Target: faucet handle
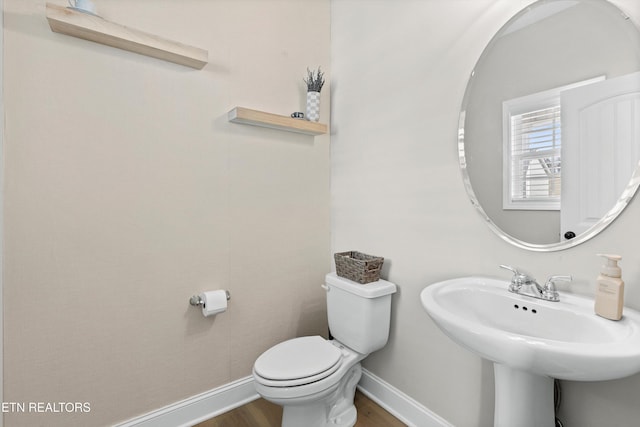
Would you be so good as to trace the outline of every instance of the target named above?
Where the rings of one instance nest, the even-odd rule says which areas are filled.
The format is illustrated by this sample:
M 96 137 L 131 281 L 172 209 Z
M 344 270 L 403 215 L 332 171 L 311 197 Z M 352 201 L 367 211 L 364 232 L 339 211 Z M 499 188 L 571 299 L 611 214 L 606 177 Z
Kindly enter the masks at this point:
M 511 280 L 511 283 L 508 289 L 513 292 L 517 291 L 521 288 L 523 284 L 525 284 L 530 280 L 529 276 L 518 271 L 517 268 L 507 265 L 501 265 L 498 267 L 506 269 L 510 271 L 514 274 Z
M 517 268 L 507 265 L 499 265 L 500 268 L 506 269 L 511 271 L 515 274 L 513 275 L 518 275 L 522 274 L 517 270 Z
M 559 301 L 559 294 L 556 289 L 555 283 L 561 281 L 565 281 L 569 282 L 572 281 L 572 276 L 568 275 L 556 275 L 549 277 L 542 291 L 542 298 L 546 300 L 553 301 Z

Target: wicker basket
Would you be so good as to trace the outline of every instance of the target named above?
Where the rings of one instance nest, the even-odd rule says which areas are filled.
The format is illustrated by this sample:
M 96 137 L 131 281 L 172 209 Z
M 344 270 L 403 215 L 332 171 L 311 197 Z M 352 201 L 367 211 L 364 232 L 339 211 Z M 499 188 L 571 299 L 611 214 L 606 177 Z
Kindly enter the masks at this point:
M 334 253 L 337 275 L 351 280 L 361 284 L 365 284 L 379 280 L 380 271 L 385 258 L 369 255 L 354 251 Z

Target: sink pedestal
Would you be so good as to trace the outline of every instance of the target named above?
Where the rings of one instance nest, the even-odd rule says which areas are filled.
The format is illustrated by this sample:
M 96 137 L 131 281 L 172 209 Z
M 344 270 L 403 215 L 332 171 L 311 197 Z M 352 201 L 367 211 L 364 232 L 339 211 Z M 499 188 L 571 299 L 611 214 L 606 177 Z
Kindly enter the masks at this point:
M 554 391 L 554 379 L 511 368 L 502 364 L 494 363 L 495 387 L 495 404 L 494 427 L 555 427 Z

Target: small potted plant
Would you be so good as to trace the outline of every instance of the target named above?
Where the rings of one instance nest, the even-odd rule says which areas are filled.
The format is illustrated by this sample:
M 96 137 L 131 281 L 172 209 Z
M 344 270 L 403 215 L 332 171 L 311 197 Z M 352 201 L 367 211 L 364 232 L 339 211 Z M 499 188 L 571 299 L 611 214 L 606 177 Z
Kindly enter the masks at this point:
M 316 72 L 307 68 L 307 77 L 303 79 L 307 86 L 307 95 L 306 116 L 307 120 L 316 122 L 319 121 L 320 107 L 320 92 L 325 82 L 324 75 L 319 66 Z

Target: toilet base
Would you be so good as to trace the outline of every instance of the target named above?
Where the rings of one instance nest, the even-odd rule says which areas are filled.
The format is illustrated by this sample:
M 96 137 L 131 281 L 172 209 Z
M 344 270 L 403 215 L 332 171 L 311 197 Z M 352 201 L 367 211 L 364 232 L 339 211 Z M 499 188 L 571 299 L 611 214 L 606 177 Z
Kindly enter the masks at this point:
M 353 427 L 357 419 L 357 411 L 354 404 L 355 390 L 362 374 L 362 369 L 360 363 L 357 363 L 348 371 L 340 381 L 337 388 L 327 396 L 318 400 L 311 400 L 297 404 L 283 404 L 283 414 L 282 427 L 298 427 L 302 426 L 309 427 Z

